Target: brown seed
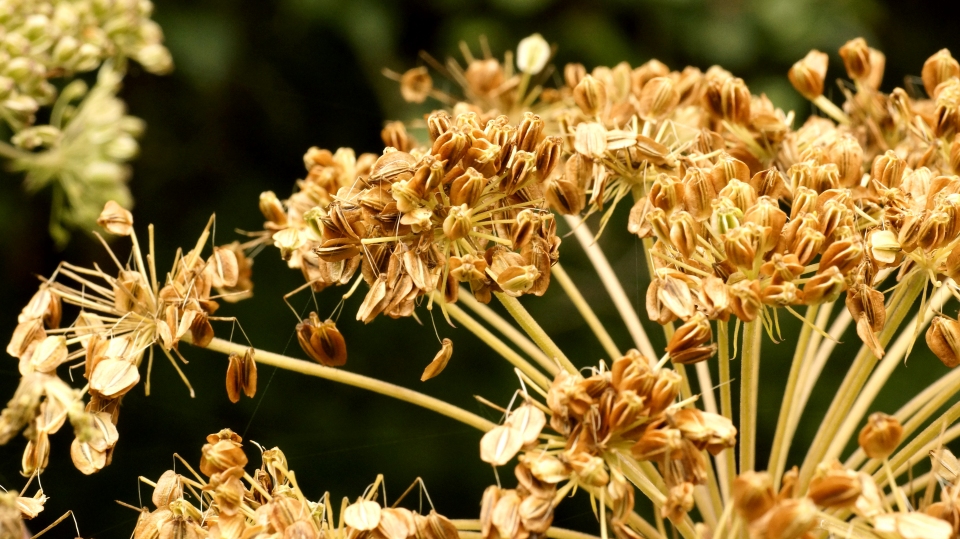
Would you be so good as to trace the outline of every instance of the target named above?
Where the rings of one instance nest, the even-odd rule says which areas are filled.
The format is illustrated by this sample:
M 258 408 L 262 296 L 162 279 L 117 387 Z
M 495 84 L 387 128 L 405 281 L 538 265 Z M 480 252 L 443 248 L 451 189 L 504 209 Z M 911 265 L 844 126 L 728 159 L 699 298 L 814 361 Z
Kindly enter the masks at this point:
M 358 531 L 369 531 L 374 529 L 379 525 L 381 514 L 381 507 L 375 502 L 367 500 L 359 499 L 353 504 L 352 504 L 345 509 L 343 515 L 344 523 L 348 526 Z
M 946 367 L 953 368 L 960 365 L 960 322 L 944 316 L 935 316 L 926 332 L 925 337 L 928 346 Z
M 451 340 L 446 338 L 441 342 L 441 350 L 439 351 L 431 362 L 425 369 L 421 377 L 421 381 L 426 381 L 440 374 L 444 369 L 452 356 L 453 350 L 453 345 Z
M 848 76 L 852 79 L 859 81 L 868 77 L 871 72 L 871 58 L 869 48 L 865 40 L 859 37 L 845 43 L 839 50 L 840 55 L 844 63 Z
M 817 50 L 811 50 L 804 58 L 796 62 L 788 72 L 788 78 L 795 89 L 809 100 L 814 100 L 822 95 L 824 87 L 824 82 L 828 64 L 828 55 Z
M 736 478 L 733 484 L 732 492 L 735 509 L 749 522 L 753 522 L 761 517 L 774 506 L 775 500 L 771 478 L 767 472 L 761 472 L 747 471 Z
M 158 509 L 166 508 L 169 504 L 183 496 L 183 489 L 180 480 L 180 476 L 171 470 L 166 470 L 156 482 L 156 486 L 152 495 L 152 501 Z
M 637 108 L 639 116 L 646 121 L 658 121 L 670 115 L 677 106 L 680 100 L 680 94 L 676 89 L 673 80 L 668 77 L 655 77 L 644 84 L 641 91 Z
M 400 89 L 401 95 L 406 102 L 419 103 L 423 103 L 432 90 L 432 80 L 425 66 L 408 69 L 400 78 Z
M 922 69 L 921 76 L 927 95 L 933 97 L 936 87 L 943 82 L 953 77 L 960 77 L 960 64 L 952 56 L 948 49 L 942 49 L 926 60 Z
M 784 500 L 778 503 L 770 516 L 767 528 L 767 539 L 799 539 L 816 524 L 817 510 L 813 502 L 806 498 Z
M 309 318 L 297 325 L 296 329 L 299 343 L 304 351 L 312 359 L 325 366 L 336 367 L 344 365 L 347 358 L 346 342 L 332 319 L 321 322 L 315 312 L 311 312 Z
M 903 433 L 903 429 L 899 421 L 895 417 L 879 412 L 870 415 L 866 424 L 858 436 L 858 443 L 869 458 L 880 459 L 888 457 L 899 446 Z
M 128 236 L 131 234 L 133 222 L 132 214 L 114 201 L 110 200 L 105 205 L 103 210 L 97 220 L 97 224 L 103 228 L 109 233 L 121 236 Z
M 574 88 L 573 93 L 575 102 L 584 114 L 588 116 L 594 116 L 600 109 L 606 105 L 607 97 L 606 89 L 603 83 L 590 75 L 584 75 Z

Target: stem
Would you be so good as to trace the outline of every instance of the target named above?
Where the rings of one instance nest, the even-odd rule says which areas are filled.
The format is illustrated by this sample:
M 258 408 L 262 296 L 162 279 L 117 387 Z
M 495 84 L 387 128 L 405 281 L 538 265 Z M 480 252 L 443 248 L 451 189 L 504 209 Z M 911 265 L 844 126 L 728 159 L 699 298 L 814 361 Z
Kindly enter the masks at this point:
M 635 461 L 632 457 L 628 457 L 619 451 L 613 451 L 622 465 L 621 471 L 627 479 L 641 490 L 655 505 L 655 510 L 659 515 L 659 509 L 666 500 L 666 496 L 656 488 L 650 480 L 639 467 L 634 465 Z M 675 525 L 684 538 L 691 539 L 698 537 L 688 514 L 681 522 Z M 609 462 L 612 460 L 604 459 Z
M 755 467 L 757 404 L 759 378 L 759 360 L 761 344 L 762 323 L 759 319 L 745 324 L 741 364 L 740 429 L 740 473 L 747 471 L 753 471 Z
M 495 292 L 496 297 L 527 334 L 547 356 L 557 361 L 570 373 L 576 373 L 577 369 L 544 330 L 515 297 L 509 296 L 501 292 Z
M 799 415 L 802 410 L 793 408 L 792 405 L 800 376 L 811 334 L 820 306 L 815 304 L 808 307 L 796 350 L 793 359 L 782 401 L 770 457 L 767 470 L 774 470 L 773 481 L 773 487 L 775 492 L 779 491 L 780 480 L 784 471 L 792 437 L 787 437 L 787 427 L 791 419 L 791 415 Z
M 720 385 L 721 414 L 731 421 L 733 420 L 729 344 L 729 327 L 727 322 L 718 320 L 717 325 L 718 358 Z M 725 464 L 723 471 L 725 480 L 719 481 L 725 502 L 730 504 L 731 500 L 730 488 L 737 474 L 736 461 L 736 456 L 733 449 L 728 449 L 723 452 Z M 719 465 L 717 471 L 721 471 Z
M 602 249 L 597 245 L 587 224 L 575 215 L 564 216 L 568 224 L 572 229 L 578 241 L 597 272 L 603 284 L 625 324 L 638 350 L 645 356 L 652 359 L 658 357 L 654 350 L 629 297 L 626 294 L 618 277 L 610 265 Z
M 826 458 L 833 459 L 838 458 L 869 407 L 913 343 L 915 336 L 914 332 L 929 324 L 933 316 L 939 309 L 935 309 L 934 305 L 939 305 L 941 309 L 944 301 L 950 297 L 948 286 L 943 286 L 935 294 L 932 300 L 928 302 L 926 312 L 918 313 L 906 326 L 894 344 L 874 371 L 850 411 L 846 415 L 842 425 L 827 451 Z M 919 320 L 921 325 L 917 326 Z
M 816 106 L 833 119 L 839 123 L 846 125 L 850 124 L 850 119 L 845 112 L 831 101 L 822 95 L 821 95 L 812 101 Z
M 801 468 L 798 493 L 805 492 L 817 464 L 821 463 L 829 445 L 829 440 L 833 439 L 867 379 L 877 360 L 868 347 L 864 344 L 855 358 L 833 400 L 808 452 Z M 903 280 L 886 307 L 888 315 L 885 326 L 876 338 L 882 347 L 889 342 L 911 307 L 915 298 L 922 292 L 927 276 L 923 271 L 915 271 Z
M 893 493 L 899 510 L 905 514 L 908 510 L 908 505 L 904 496 L 896 482 L 888 458 L 884 458 L 882 463 L 892 492 Z
M 598 539 L 598 537 L 590 534 L 562 528 L 559 528 L 551 526 L 544 535 L 553 539 Z M 458 530 L 465 531 L 475 531 L 480 530 L 482 526 L 479 519 L 451 519 L 451 521 Z
M 612 362 L 623 356 L 611 337 L 575 284 L 559 263 L 553 266 L 551 272 L 592 330 Z
M 472 317 L 454 304 L 447 304 L 446 308 L 450 315 L 472 333 L 483 341 L 512 365 L 519 369 L 544 390 L 548 389 L 551 385 L 551 380 L 538 370 L 525 359 Z
M 559 369 L 557 365 L 552 361 L 525 335 L 487 305 L 480 302 L 471 294 L 459 294 L 458 304 L 462 304 L 468 308 L 510 340 L 522 351 L 535 361 L 551 375 L 555 376 Z
M 491 430 L 495 424 L 477 415 L 443 401 L 406 388 L 361 375 L 262 350 L 254 349 L 254 359 L 258 363 L 353 386 L 389 396 L 439 413 L 485 432 Z M 205 349 L 227 354 L 244 354 L 248 347 L 215 337 Z

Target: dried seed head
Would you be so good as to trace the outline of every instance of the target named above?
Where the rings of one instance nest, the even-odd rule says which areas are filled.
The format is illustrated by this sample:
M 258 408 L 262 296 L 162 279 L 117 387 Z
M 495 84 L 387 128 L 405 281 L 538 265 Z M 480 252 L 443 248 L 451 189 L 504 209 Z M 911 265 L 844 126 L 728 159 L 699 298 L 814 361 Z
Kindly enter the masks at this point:
M 228 359 L 229 360 L 226 379 L 226 386 L 228 397 L 233 403 L 239 402 L 241 391 L 251 398 L 256 394 L 257 380 L 257 368 L 254 359 L 254 348 L 248 348 L 245 353 L 241 356 L 237 354 L 231 354 Z
M 536 442 L 543 428 L 546 424 L 546 417 L 544 413 L 540 408 L 528 403 L 524 403 L 510 414 L 505 423 L 505 425 L 512 427 L 520 432 L 523 445 L 527 446 Z
M 927 95 L 933 97 L 937 86 L 953 77 L 960 77 L 960 64 L 952 56 L 948 49 L 942 49 L 926 60 L 922 69 L 921 76 Z
M 846 187 L 853 187 L 860 184 L 863 173 L 862 168 L 864 157 L 864 151 L 860 144 L 852 135 L 844 134 L 833 142 L 827 149 L 827 159 L 838 167 L 840 185 Z
M 518 46 L 516 61 L 519 71 L 528 75 L 535 75 L 541 72 L 549 60 L 551 55 L 551 48 L 549 44 L 538 32 L 521 40 Z
M 426 67 L 421 66 L 407 70 L 401 77 L 400 82 L 400 89 L 401 95 L 405 101 L 415 103 L 420 103 L 424 102 L 432 90 L 432 79 Z
M 426 381 L 436 376 L 442 372 L 451 358 L 453 351 L 453 345 L 451 339 L 445 338 L 442 342 L 441 348 L 432 361 L 425 369 L 421 377 L 421 381 Z
M 960 322 L 944 316 L 935 316 L 925 334 L 927 345 L 947 367 L 952 368 L 960 366 Z
M 244 467 L 248 462 L 241 445 L 241 438 L 229 429 L 225 429 L 216 434 L 208 435 L 207 442 L 202 448 L 200 463 L 200 472 L 209 477 L 234 467 Z
M 504 82 L 505 78 L 503 68 L 499 62 L 493 58 L 488 59 L 471 61 L 468 66 L 464 75 L 468 83 L 468 86 L 471 92 L 480 96 L 488 96 L 499 88 Z
M 866 424 L 858 436 L 858 443 L 869 458 L 880 459 L 888 457 L 899 446 L 903 433 L 903 429 L 899 421 L 895 417 L 879 412 L 870 415 Z
M 732 492 L 735 508 L 749 523 L 758 519 L 768 512 L 776 503 L 770 476 L 767 472 L 746 471 L 735 479 L 732 488 Z
M 103 210 L 97 220 L 97 224 L 103 228 L 109 233 L 121 236 L 129 236 L 132 230 L 133 220 L 132 214 L 114 201 L 110 200 L 105 205 Z
M 812 49 L 805 57 L 794 64 L 788 72 L 788 78 L 795 89 L 808 100 L 814 100 L 822 95 L 824 87 L 824 82 L 828 64 L 828 54 Z
M 670 355 L 672 362 L 679 364 L 692 364 L 711 358 L 716 351 L 716 346 L 711 344 L 712 336 L 711 324 L 704 314 L 697 312 L 676 330 L 667 345 L 666 350 Z
M 871 57 L 869 47 L 864 39 L 859 37 L 845 43 L 839 50 L 840 55 L 844 63 L 848 75 L 851 79 L 859 81 L 868 78 L 871 72 Z
M 602 124 L 595 122 L 586 122 L 578 124 L 574 138 L 574 148 L 581 155 L 591 159 L 598 159 L 602 157 L 607 150 L 607 133 Z
M 585 115 L 590 116 L 597 114 L 600 109 L 605 106 L 607 99 L 606 89 L 603 83 L 590 75 L 584 75 L 574 88 L 573 93 L 575 101 L 578 106 Z
M 648 81 L 642 88 L 637 108 L 639 116 L 646 121 L 659 121 L 670 115 L 677 106 L 680 100 L 680 96 L 672 79 L 668 77 L 657 77 Z
M 332 320 L 321 322 L 315 312 L 311 312 L 310 317 L 297 325 L 296 329 L 299 343 L 304 351 L 312 359 L 325 366 L 332 367 L 341 366 L 345 364 L 347 357 L 346 343 L 342 335 Z
M 388 122 L 381 131 L 381 139 L 385 146 L 394 147 L 401 151 L 408 152 L 415 146 L 415 141 L 410 138 L 403 123 L 398 121 Z

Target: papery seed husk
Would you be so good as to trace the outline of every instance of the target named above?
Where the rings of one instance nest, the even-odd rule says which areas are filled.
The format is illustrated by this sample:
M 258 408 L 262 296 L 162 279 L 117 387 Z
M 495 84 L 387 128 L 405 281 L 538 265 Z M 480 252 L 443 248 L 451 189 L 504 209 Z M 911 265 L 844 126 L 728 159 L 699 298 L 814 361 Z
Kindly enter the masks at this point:
M 511 426 L 507 425 L 498 425 L 489 431 L 481 438 L 480 447 L 480 456 L 482 460 L 495 466 L 502 466 L 511 460 L 520 450 L 524 444 L 523 434 L 519 431 Z
M 102 469 L 106 464 L 106 456 L 105 452 L 97 451 L 88 444 L 80 441 L 75 438 L 72 443 L 70 451 L 73 462 L 76 468 L 82 473 L 86 475 L 90 475 Z
M 229 400 L 233 403 L 237 403 L 240 399 L 241 385 L 240 377 L 242 368 L 241 363 L 240 356 L 236 354 L 231 354 L 228 358 L 228 366 L 226 376 L 226 389 Z
M 920 512 L 911 512 L 909 513 L 890 513 L 876 516 L 874 520 L 874 530 L 884 533 L 895 534 L 901 539 L 950 539 L 953 534 L 952 526 L 947 522 Z
M 529 403 L 524 403 L 510 414 L 505 423 L 505 425 L 515 428 L 521 435 L 522 443 L 524 446 L 532 444 L 538 439 L 541 432 L 546 423 L 546 416 L 541 409 Z
M 375 502 L 361 499 L 346 508 L 343 514 L 344 523 L 358 531 L 369 531 L 374 529 L 379 525 L 381 514 L 381 506 Z
M 105 397 L 113 397 L 123 395 L 135 386 L 141 380 L 137 367 L 128 361 L 120 359 L 107 358 L 97 363 L 90 380 L 90 389 Z
M 444 370 L 452 355 L 453 351 L 453 345 L 451 339 L 445 338 L 441 344 L 441 349 L 430 363 L 425 369 L 421 377 L 421 381 L 426 381 L 438 375 Z
M 109 233 L 121 236 L 129 236 L 132 230 L 133 221 L 132 214 L 117 203 L 116 201 L 110 200 L 105 205 L 103 210 L 97 220 L 98 225 L 105 229 Z
M 935 316 L 925 334 L 925 339 L 928 346 L 947 368 L 954 368 L 960 365 L 960 322 L 943 316 Z
M 522 501 L 519 495 L 513 490 L 507 490 L 502 493 L 497 502 L 493 510 L 491 517 L 492 522 L 502 538 L 516 538 L 522 529 L 519 514 L 519 507 Z
M 167 507 L 170 503 L 183 496 L 183 489 L 180 480 L 180 476 L 171 470 L 166 470 L 156 482 L 156 486 L 152 495 L 152 501 L 157 508 L 160 509 Z
M 858 443 L 869 458 L 880 459 L 888 457 L 899 446 L 903 433 L 903 427 L 895 417 L 879 412 L 870 415 L 866 424 L 860 432 L 858 439 Z

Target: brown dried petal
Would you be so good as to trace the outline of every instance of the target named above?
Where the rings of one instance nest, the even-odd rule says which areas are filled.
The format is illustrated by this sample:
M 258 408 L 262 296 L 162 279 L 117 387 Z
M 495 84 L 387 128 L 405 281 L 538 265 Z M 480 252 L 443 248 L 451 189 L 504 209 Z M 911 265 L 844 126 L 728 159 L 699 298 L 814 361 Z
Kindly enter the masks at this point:
M 426 381 L 440 374 L 444 369 L 452 356 L 453 350 L 453 345 L 451 339 L 445 338 L 442 342 L 441 349 L 430 363 L 425 369 L 421 377 L 421 381 Z
M 133 222 L 132 214 L 114 201 L 110 200 L 105 205 L 100 215 L 97 220 L 97 224 L 103 228 L 109 233 L 121 236 L 128 236 L 131 234 Z

